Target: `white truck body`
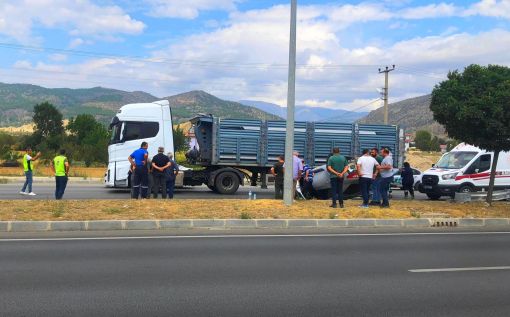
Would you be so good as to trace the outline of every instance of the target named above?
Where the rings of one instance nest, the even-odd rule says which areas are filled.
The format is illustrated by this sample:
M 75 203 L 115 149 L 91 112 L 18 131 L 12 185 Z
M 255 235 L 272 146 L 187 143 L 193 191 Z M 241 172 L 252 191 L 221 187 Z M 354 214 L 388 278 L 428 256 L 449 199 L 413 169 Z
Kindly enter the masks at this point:
M 449 152 L 444 154 L 438 162 L 431 168 L 423 173 L 421 184 L 419 188 L 420 192 L 426 193 L 429 198 L 433 199 L 437 199 L 442 196 L 452 196 L 457 192 L 468 192 L 484 190 L 488 189 L 492 164 L 494 156 L 494 152 L 489 152 L 472 145 L 461 143 Z M 495 189 L 505 189 L 510 188 L 510 152 L 500 152 L 496 169 Z
M 141 143 L 145 141 L 149 144 L 148 152 L 150 157 L 154 156 L 157 152 L 158 147 L 163 146 L 166 152 L 174 152 L 172 124 L 172 118 L 168 101 L 164 100 L 151 103 L 144 103 L 130 104 L 122 106 L 111 122 L 112 135 L 108 151 L 109 160 L 107 173 L 104 180 L 107 187 L 129 187 L 129 177 L 130 165 L 128 157 L 132 152 L 140 147 Z

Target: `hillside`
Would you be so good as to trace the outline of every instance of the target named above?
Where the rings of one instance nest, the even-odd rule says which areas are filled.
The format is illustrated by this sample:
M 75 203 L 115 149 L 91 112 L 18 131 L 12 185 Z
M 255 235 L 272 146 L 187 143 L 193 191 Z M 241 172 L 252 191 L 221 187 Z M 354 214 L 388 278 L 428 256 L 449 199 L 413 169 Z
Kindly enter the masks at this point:
M 175 121 L 182 122 L 200 113 L 205 114 L 212 114 L 219 117 L 224 118 L 255 119 L 274 120 L 281 120 L 281 118 L 275 115 L 263 111 L 253 107 L 230 101 L 223 100 L 216 97 L 203 91 L 193 91 L 163 98 L 168 100 L 172 109 L 172 114 Z
M 368 114 L 367 112 L 355 112 L 339 109 L 334 109 L 319 107 L 301 106 L 297 105 L 295 109 L 295 121 L 325 121 L 348 122 L 353 122 Z M 284 118 L 286 117 L 286 108 L 275 104 L 265 102 L 248 100 L 242 100 L 240 103 L 258 108 L 259 109 Z
M 418 130 L 426 130 L 436 135 L 444 135 L 445 133 L 443 128 L 441 125 L 434 121 L 432 113 L 429 108 L 430 107 L 431 95 L 427 95 L 404 100 L 399 102 L 393 103 L 388 106 L 389 110 L 389 123 L 401 126 L 408 132 L 414 132 Z M 384 109 L 382 107 L 370 112 L 366 117 L 359 120 L 358 123 L 377 124 L 381 124 L 384 119 Z
M 194 91 L 165 98 L 159 98 L 147 93 L 138 91 L 132 92 L 98 87 L 85 89 L 49 88 L 26 84 L 8 84 L 0 83 L 0 127 L 20 126 L 31 122 L 33 107 L 37 104 L 47 101 L 55 105 L 63 114 L 67 118 L 83 113 L 93 114 L 99 121 L 108 122 L 121 106 L 128 103 L 149 102 L 162 99 L 168 99 L 172 107 L 172 112 L 176 122 L 182 122 L 198 113 L 206 113 L 225 118 L 270 119 L 280 119 L 280 118 L 255 108 L 247 106 L 234 102 L 222 100 L 216 97 L 201 91 Z

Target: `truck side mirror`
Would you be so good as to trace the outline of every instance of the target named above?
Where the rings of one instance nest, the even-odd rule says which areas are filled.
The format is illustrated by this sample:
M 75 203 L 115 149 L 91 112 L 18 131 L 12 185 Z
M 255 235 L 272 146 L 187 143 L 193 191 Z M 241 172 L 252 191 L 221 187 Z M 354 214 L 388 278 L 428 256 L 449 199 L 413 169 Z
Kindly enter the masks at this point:
M 434 168 L 435 166 L 435 164 L 431 164 L 431 167 Z

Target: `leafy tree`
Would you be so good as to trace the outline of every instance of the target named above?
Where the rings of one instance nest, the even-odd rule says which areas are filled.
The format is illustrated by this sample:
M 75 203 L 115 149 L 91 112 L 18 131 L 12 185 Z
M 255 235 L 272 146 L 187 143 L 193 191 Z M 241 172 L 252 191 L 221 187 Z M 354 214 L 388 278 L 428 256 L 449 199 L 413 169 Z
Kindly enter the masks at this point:
M 432 93 L 431 109 L 434 114 L 434 119 L 444 126 L 449 136 L 494 152 L 487 202 L 491 205 L 497 164 L 500 152 L 510 150 L 510 68 L 502 66 L 490 65 L 486 67 L 477 65 L 470 65 L 461 73 L 457 71 L 449 72 L 447 80 L 442 82 L 435 87 Z
M 174 148 L 175 152 L 182 151 L 186 151 L 188 148 L 188 143 L 183 130 L 177 126 L 173 128 L 173 132 Z
M 423 130 L 421 130 L 416 132 L 415 141 L 416 147 L 421 150 L 424 151 L 429 151 L 430 149 L 430 145 L 432 136 L 431 136 L 430 132 Z
M 61 112 L 54 106 L 48 102 L 44 102 L 40 104 L 37 104 L 34 108 L 34 113 L 33 120 L 35 124 L 36 128 L 35 132 L 39 134 L 44 138 L 52 136 L 62 135 L 64 131 L 63 122 L 63 117 Z
M 70 119 L 67 129 L 70 133 L 69 138 L 71 144 L 67 145 L 73 149 L 72 153 L 75 159 L 79 159 L 84 161 L 86 166 L 90 166 L 94 162 L 107 162 L 107 149 L 109 137 L 109 134 L 105 127 L 100 123 L 91 114 L 81 114 L 74 118 Z

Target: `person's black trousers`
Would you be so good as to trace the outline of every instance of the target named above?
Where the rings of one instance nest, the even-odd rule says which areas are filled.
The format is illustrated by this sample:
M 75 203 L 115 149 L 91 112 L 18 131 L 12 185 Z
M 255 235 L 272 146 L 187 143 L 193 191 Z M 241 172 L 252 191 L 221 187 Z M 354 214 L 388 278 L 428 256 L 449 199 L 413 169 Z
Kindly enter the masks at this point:
M 140 198 L 139 197 L 141 193 L 141 198 L 147 198 L 148 196 L 148 170 L 146 166 L 137 166 L 134 172 L 132 198 L 136 199 Z
M 336 177 L 334 178 L 330 178 L 332 197 L 332 205 L 336 206 L 336 202 L 338 199 L 338 203 L 342 206 L 343 206 L 343 188 L 344 178 L 342 177 Z
M 368 206 L 369 200 L 369 194 L 370 186 L 372 182 L 372 178 L 360 177 L 359 180 L 359 182 L 361 193 L 363 200 L 363 204 L 364 206 Z
M 157 173 L 153 172 L 153 185 L 152 190 L 154 199 L 157 199 L 159 191 L 161 187 L 162 198 L 165 199 L 167 198 L 167 184 L 166 180 L 167 176 L 166 173 Z
M 284 185 L 283 179 L 282 181 L 275 181 L 275 199 L 283 199 L 283 195 Z
M 55 198 L 58 200 L 62 199 L 63 196 L 67 185 L 68 179 L 68 177 L 66 176 L 56 176 L 55 179 L 56 181 Z
M 166 181 L 166 188 L 168 196 L 169 199 L 173 199 L 174 195 L 175 181 L 175 177 L 171 178 L 172 177 L 168 177 Z

